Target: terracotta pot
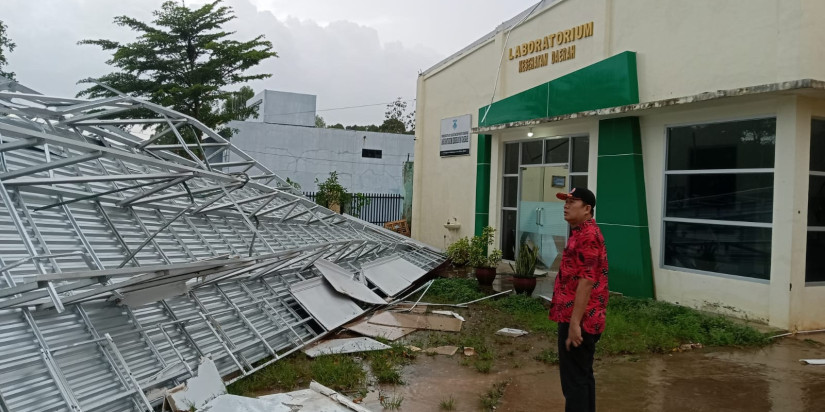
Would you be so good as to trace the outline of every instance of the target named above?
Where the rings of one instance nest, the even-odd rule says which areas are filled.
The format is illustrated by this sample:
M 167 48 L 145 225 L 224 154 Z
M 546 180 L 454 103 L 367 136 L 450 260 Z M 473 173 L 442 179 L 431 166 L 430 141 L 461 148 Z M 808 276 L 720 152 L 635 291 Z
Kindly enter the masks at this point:
M 520 277 L 514 276 L 512 280 L 513 280 L 513 288 L 517 294 L 524 294 L 528 296 L 532 295 L 537 283 L 537 279 L 534 277 Z
M 477 267 L 475 270 L 475 274 L 478 281 L 480 285 L 487 286 L 491 286 L 495 280 L 496 274 L 496 268 L 481 267 Z

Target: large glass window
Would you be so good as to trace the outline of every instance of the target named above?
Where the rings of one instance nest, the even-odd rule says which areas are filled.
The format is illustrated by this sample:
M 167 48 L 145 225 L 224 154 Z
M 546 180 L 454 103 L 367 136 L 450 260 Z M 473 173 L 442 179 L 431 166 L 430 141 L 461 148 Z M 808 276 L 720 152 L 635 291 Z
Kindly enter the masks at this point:
M 808 223 L 806 269 L 806 282 L 825 282 L 825 120 L 813 119 L 811 126 L 810 157 L 810 169 L 808 200 Z
M 773 205 L 773 176 L 776 122 L 775 118 L 768 118 L 668 128 L 664 232 L 664 265 L 681 268 L 761 279 L 770 279 L 771 230 Z

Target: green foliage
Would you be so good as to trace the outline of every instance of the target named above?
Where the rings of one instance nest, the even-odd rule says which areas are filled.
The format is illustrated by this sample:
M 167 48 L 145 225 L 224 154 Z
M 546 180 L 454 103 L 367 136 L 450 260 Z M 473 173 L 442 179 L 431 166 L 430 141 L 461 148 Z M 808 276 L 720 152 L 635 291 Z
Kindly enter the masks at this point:
M 368 205 L 370 200 L 362 193 L 351 194 L 340 184 L 337 171 L 332 171 L 326 181 L 320 182 L 316 177 L 315 182 L 318 186 L 318 190 L 315 200 L 317 204 L 328 208 L 335 203 L 341 207 L 341 212 L 357 215 L 364 206 Z
M 310 369 L 314 380 L 328 387 L 337 391 L 351 391 L 362 386 L 366 383 L 366 373 L 358 362 L 352 357 L 343 355 L 326 355 L 315 358 L 311 365 Z
M 316 114 L 315 117 L 315 127 L 318 128 L 324 128 L 327 126 L 325 121 L 322 116 Z
M 294 181 L 292 181 L 288 176 L 285 182 L 295 188 L 297 190 L 301 190 L 301 186 L 298 182 Z
M 514 272 L 515 277 L 534 277 L 539 252 L 538 247 L 531 247 L 525 243 L 522 243 L 515 261 L 515 268 L 511 263 L 510 265 Z
M 387 105 L 387 109 L 385 113 L 385 120 L 379 128 L 381 132 L 389 133 L 410 134 L 414 134 L 415 122 L 415 109 L 408 113 L 407 104 L 400 96 L 394 101 Z
M 552 365 L 559 364 L 559 356 L 555 349 L 545 349 L 535 356 L 535 359 L 542 362 Z
M 379 401 L 384 409 L 393 410 L 400 409 L 402 403 L 404 399 L 404 397 L 398 394 L 394 394 L 390 396 L 386 396 L 385 394 L 381 393 L 379 396 Z
M 509 381 L 501 381 L 493 385 L 490 390 L 480 396 L 480 402 L 481 406 L 484 411 L 495 411 L 498 404 L 501 398 L 503 397 L 506 387 L 509 383 Z
M 411 363 L 415 359 L 416 354 L 408 350 L 404 345 L 394 342 L 388 342 L 384 341 L 383 343 L 390 345 L 390 349 L 379 351 L 366 352 L 366 357 L 369 362 L 372 373 L 375 378 L 379 383 L 388 384 L 403 384 L 400 372 L 400 368 L 404 365 Z
M 451 394 L 447 399 L 441 401 L 439 405 L 440 409 L 443 410 L 447 411 L 451 411 L 455 410 L 455 400 Z
M 609 302 L 606 327 L 597 349 L 604 354 L 628 354 L 644 352 L 662 353 L 670 351 L 684 343 L 701 343 L 706 346 L 760 346 L 770 343 L 769 337 L 748 326 L 739 324 L 721 316 L 702 313 L 689 308 L 652 300 L 612 297 Z
M 5 53 L 4 49 L 11 53 L 15 48 L 16 44 L 9 39 L 7 33 L 7 26 L 0 20 L 0 75 L 7 78 L 11 80 L 15 80 L 15 72 L 6 71 L 4 68 L 8 63 Z
M 117 16 L 114 21 L 117 25 L 131 29 L 138 35 L 134 42 L 122 44 L 116 41 L 103 39 L 79 41 L 79 44 L 95 45 L 112 52 L 112 58 L 107 63 L 119 70 L 101 77 L 98 81 L 120 91 L 178 111 L 195 118 L 227 138 L 233 133 L 225 124 L 234 119 L 244 119 L 256 113 L 257 108 L 225 103 L 239 98 L 237 94 L 226 90 L 227 86 L 270 77 L 270 74 L 245 74 L 249 70 L 267 58 L 278 56 L 272 49 L 272 44 L 261 35 L 247 41 L 240 41 L 229 38 L 233 33 L 224 31 L 221 26 L 236 18 L 231 8 L 221 5 L 221 0 L 217 0 L 192 10 L 184 4 L 171 1 L 163 3 L 160 9 L 153 12 L 154 18 L 150 24 L 127 16 Z M 86 96 L 94 98 L 115 96 L 113 92 L 99 85 L 94 85 L 80 92 L 78 96 Z M 187 137 L 190 142 L 202 136 L 199 131 Z
M 449 245 L 446 250 L 446 255 L 451 261 L 453 265 L 460 266 L 464 266 L 469 262 L 470 254 L 470 240 L 466 237 L 464 237 Z
M 426 301 L 437 303 L 462 303 L 472 301 L 487 296 L 479 289 L 478 282 L 473 279 L 459 278 L 439 278 L 434 281 L 427 292 L 425 296 Z
M 502 253 L 500 249 L 495 249 L 488 254 L 488 247 L 493 244 L 495 229 L 487 225 L 483 230 L 481 235 L 474 236 L 470 241 L 470 245 L 469 264 L 474 267 L 486 267 L 495 268 L 502 259 Z
M 298 353 L 289 357 L 273 363 L 253 374 L 235 382 L 227 387 L 227 391 L 231 394 L 245 396 L 250 396 L 258 391 L 275 389 L 285 391 L 290 391 L 308 385 L 312 378 L 310 367 L 311 360 L 302 353 Z

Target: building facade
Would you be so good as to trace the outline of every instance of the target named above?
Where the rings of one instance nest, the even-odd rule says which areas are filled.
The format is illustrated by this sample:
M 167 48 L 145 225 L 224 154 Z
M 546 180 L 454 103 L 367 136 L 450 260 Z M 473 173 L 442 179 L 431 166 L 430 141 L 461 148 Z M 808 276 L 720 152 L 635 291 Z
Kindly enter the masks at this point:
M 813 1 L 757 0 L 746 4 L 713 1 L 683 2 L 672 1 L 544 0 L 418 76 L 413 215 L 431 217 L 413 220 L 412 236 L 440 248 L 461 236 L 471 236 L 487 225 L 497 228 L 497 244 L 508 258 L 524 243 L 538 245 L 543 266 L 554 270 L 568 233 L 554 193 L 585 185 L 597 194 L 596 218 L 605 236 L 609 255 L 611 290 L 761 321 L 775 326 L 799 330 L 825 327 L 825 112 L 825 50 L 817 46 L 825 37 L 825 27 L 813 20 L 825 10 L 825 3 Z
M 278 175 L 286 176 L 301 185 L 301 191 L 317 191 L 316 179 L 322 182 L 328 178 L 330 172 L 337 171 L 340 183 L 352 193 L 404 194 L 403 168 L 405 162 L 413 162 L 414 136 L 410 135 L 346 130 L 314 127 L 316 108 L 314 95 L 278 92 L 266 90 L 253 97 L 248 104 L 259 104 L 259 116 L 255 120 L 230 122 L 230 127 L 237 130 L 232 139 L 233 143 Z

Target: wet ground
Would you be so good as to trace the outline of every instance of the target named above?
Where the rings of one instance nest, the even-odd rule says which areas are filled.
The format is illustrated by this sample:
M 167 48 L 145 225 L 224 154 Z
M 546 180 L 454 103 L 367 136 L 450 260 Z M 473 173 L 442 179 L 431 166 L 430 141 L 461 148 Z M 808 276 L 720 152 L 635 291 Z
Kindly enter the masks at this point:
M 801 365 L 799 358 L 825 358 L 825 334 L 783 339 L 776 344 L 762 349 L 739 350 L 735 349 L 716 350 L 708 348 L 688 352 L 637 357 L 612 357 L 595 361 L 598 411 L 825 411 L 825 366 Z M 509 381 L 497 411 L 562 411 L 564 403 L 558 376 L 558 368 L 541 363 L 531 358 L 520 359 L 518 355 L 510 362 L 495 368 L 488 374 L 482 374 L 469 367 L 461 365 L 461 354 L 452 357 L 438 356 L 419 356 L 415 363 L 404 368 L 405 385 L 383 386 L 380 390 L 386 396 L 403 397 L 400 411 L 439 411 L 441 402 L 452 398 L 457 411 L 481 411 L 479 398 L 497 382 Z M 376 411 L 382 410 L 378 397 L 379 390 L 374 390 L 365 400 L 364 406 Z
M 781 338 L 773 345 L 758 349 L 705 348 L 663 355 L 620 356 L 597 359 L 595 365 L 597 385 L 597 410 L 614 412 L 659 411 L 771 411 L 780 412 L 825 411 L 825 366 L 802 365 L 798 360 L 808 358 L 825 359 L 825 333 Z M 548 342 L 536 334 L 513 339 L 509 347 L 499 348 L 499 355 L 490 373 L 483 375 L 470 366 L 462 365 L 463 355 L 457 354 L 452 357 L 421 355 L 403 370 L 404 385 L 385 385 L 375 389 L 364 399 L 364 406 L 375 411 L 382 411 L 379 395 L 402 398 L 400 411 L 440 411 L 442 401 L 453 399 L 456 411 L 482 411 L 479 398 L 499 382 L 509 381 L 496 411 L 563 411 L 564 407 L 557 367 L 533 359 L 538 352 L 555 346 L 555 341 Z M 552 296 L 553 273 L 539 281 L 533 296 Z M 508 290 L 512 286 L 506 276 L 498 277 L 492 291 Z

